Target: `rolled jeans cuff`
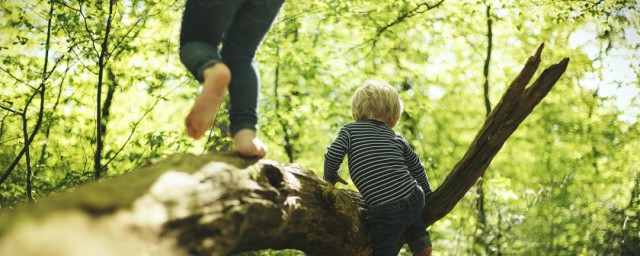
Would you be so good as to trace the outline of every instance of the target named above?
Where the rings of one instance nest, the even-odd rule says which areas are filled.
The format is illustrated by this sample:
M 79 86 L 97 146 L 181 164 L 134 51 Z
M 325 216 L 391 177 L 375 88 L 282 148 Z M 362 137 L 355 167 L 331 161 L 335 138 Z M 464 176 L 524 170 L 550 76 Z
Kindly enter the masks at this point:
M 414 253 L 419 252 L 426 248 L 432 247 L 432 241 L 431 241 L 429 232 L 427 232 L 427 236 L 419 237 L 421 238 L 411 241 L 407 241 L 410 251 Z
M 258 125 L 247 122 L 247 123 L 236 124 L 232 124 L 230 128 L 231 137 L 234 137 L 236 133 L 240 131 L 240 130 L 247 129 L 254 131 L 257 131 L 257 126 Z
M 203 64 L 197 69 L 196 74 L 194 74 L 195 78 L 201 83 L 204 83 L 204 70 L 218 63 L 222 63 L 222 61 L 214 59 L 210 60 L 209 60 Z
M 221 58 L 217 52 L 216 48 L 203 42 L 199 41 L 194 41 L 192 42 L 188 42 L 181 46 L 180 51 L 180 59 L 181 61 L 192 75 L 195 77 L 198 82 L 203 83 L 204 81 L 204 70 L 209 67 L 222 62 Z

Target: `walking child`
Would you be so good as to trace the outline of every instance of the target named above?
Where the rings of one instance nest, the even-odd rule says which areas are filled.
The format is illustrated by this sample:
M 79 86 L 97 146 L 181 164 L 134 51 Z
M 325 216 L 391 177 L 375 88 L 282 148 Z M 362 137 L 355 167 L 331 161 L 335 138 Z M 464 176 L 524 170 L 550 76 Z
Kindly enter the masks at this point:
M 425 205 L 425 193 L 431 193 L 431 188 L 424 167 L 415 153 L 401 135 L 391 130 L 397 123 L 404 107 L 398 93 L 390 84 L 376 80 L 368 80 L 356 90 L 352 100 L 352 117 L 355 122 L 344 125 L 339 132 L 337 137 L 326 150 L 324 168 L 324 179 L 334 184 L 338 182 L 346 183 L 337 173 L 345 155 L 347 155 L 349 173 L 354 184 L 364 198 L 367 210 L 366 219 L 371 235 L 371 244 L 374 256 L 382 256 L 397 255 L 399 251 L 399 241 L 404 237 L 414 255 L 430 255 L 432 250 L 430 237 L 420 216 Z
M 259 81 L 259 74 L 253 62 L 258 47 L 271 26 L 284 0 L 186 0 L 181 27 L 180 44 L 180 59 L 193 76 L 203 85 L 202 89 L 185 121 L 188 136 L 198 139 L 210 128 L 214 121 L 219 107 L 228 87 L 231 107 L 229 112 L 230 128 L 235 148 L 241 155 L 263 157 L 266 153 L 266 147 L 256 134 Z

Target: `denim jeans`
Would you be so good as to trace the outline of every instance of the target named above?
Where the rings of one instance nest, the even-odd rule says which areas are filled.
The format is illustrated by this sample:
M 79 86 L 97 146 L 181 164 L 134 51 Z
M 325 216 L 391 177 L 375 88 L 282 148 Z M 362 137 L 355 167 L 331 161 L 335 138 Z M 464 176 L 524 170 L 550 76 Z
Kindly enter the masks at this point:
M 412 252 L 418 252 L 428 247 L 432 247 L 430 237 L 423 222 L 420 217 L 424 206 L 425 197 L 421 188 L 417 186 L 414 191 L 408 198 L 372 206 L 368 207 L 366 215 L 367 224 L 370 230 L 371 238 L 371 244 L 374 256 L 383 256 L 398 255 L 400 247 L 399 241 L 404 236 Z
M 230 102 L 231 106 L 230 113 L 231 135 L 242 129 L 256 129 L 259 85 L 259 75 L 253 61 L 258 47 L 271 26 L 284 0 L 187 0 L 184 10 L 181 28 L 180 41 L 180 58 L 183 64 L 199 82 L 203 82 L 203 70 L 217 63 L 222 62 L 228 66 L 231 72 L 231 80 L 229 86 Z

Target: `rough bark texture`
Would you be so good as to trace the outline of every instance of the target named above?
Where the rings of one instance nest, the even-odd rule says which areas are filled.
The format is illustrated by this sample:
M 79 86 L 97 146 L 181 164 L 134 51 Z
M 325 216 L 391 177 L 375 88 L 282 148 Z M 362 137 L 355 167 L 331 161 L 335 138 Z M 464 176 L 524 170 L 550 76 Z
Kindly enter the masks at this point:
M 494 157 L 502 147 L 506 141 L 533 109 L 547 94 L 565 71 L 569 62 L 568 57 L 544 70 L 531 86 L 527 87 L 533 76 L 537 70 L 541 60 L 540 55 L 544 46 L 542 43 L 534 55 L 530 57 L 518 76 L 510 85 L 499 102 L 491 112 L 463 157 L 453 168 L 444 181 L 427 199 L 427 205 L 432 207 L 426 207 L 422 217 L 426 224 L 430 225 L 450 212 L 457 203 L 482 175 Z
M 32 206 L 3 215 L 0 221 L 0 255 L 229 255 L 237 252 L 269 248 L 276 249 L 292 248 L 301 250 L 310 255 L 370 255 L 367 230 L 364 224 L 363 201 L 357 192 L 335 188 L 322 180 L 313 172 L 295 164 L 284 164 L 268 160 L 254 160 L 216 153 L 201 155 L 177 154 L 120 177 L 80 187 L 71 192 L 61 194 Z M 461 161 L 456 165 L 440 187 L 427 197 L 427 205 L 422 218 L 429 225 L 446 215 L 475 183 L 507 139 L 553 86 L 567 67 L 568 58 L 546 69 L 530 87 L 526 88 L 540 62 L 541 47 L 529 60 L 490 115 Z

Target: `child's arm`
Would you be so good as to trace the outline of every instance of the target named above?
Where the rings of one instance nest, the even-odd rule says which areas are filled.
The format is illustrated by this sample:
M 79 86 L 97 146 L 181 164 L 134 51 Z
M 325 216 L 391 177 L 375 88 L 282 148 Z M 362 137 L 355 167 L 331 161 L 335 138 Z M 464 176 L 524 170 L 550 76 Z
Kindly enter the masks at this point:
M 405 163 L 407 166 L 409 171 L 413 177 L 417 182 L 419 186 L 421 186 L 425 194 L 425 195 L 432 192 L 426 173 L 425 169 L 419 158 L 416 153 L 412 150 L 407 142 L 403 138 L 404 146 L 404 152 Z
M 333 141 L 327 149 L 327 152 L 325 153 L 324 172 L 324 179 L 329 182 L 335 185 L 336 182 L 340 182 L 344 184 L 348 183 L 338 175 L 338 171 L 346 153 L 349 145 L 349 136 L 347 128 L 343 127 L 340 131 L 337 138 Z

